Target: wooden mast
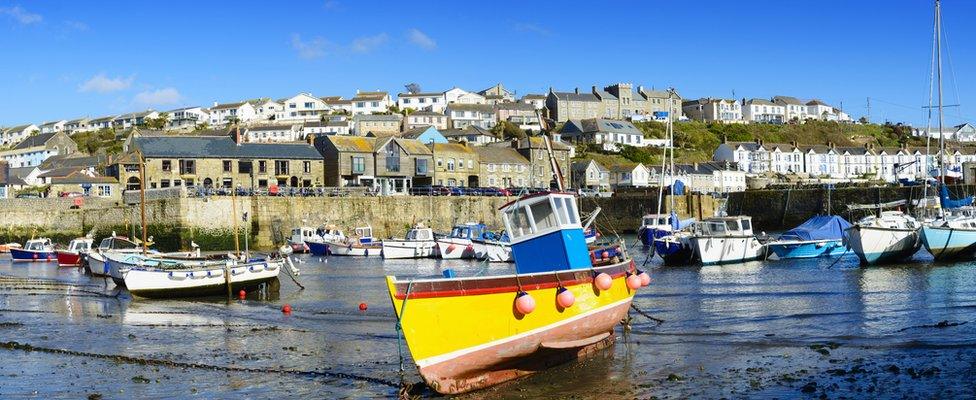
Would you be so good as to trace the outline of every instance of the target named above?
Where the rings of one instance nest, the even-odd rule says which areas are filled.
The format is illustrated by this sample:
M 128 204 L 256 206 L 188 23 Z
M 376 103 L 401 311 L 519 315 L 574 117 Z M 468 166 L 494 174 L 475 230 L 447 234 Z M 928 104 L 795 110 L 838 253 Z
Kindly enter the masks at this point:
M 141 215 L 142 241 L 142 254 L 147 255 L 147 225 L 146 220 L 145 197 L 145 162 L 141 148 L 135 152 L 137 153 L 139 163 L 140 185 L 140 211 Z

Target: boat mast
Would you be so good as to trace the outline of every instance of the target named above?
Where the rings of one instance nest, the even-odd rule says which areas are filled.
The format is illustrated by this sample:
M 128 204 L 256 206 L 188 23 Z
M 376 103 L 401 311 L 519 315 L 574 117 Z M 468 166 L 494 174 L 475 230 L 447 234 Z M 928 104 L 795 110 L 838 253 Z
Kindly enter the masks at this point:
M 668 89 L 668 121 L 667 125 L 668 137 L 668 148 L 670 149 L 669 166 L 669 170 L 672 177 L 672 191 L 674 187 L 674 177 L 675 173 L 674 160 L 674 127 L 673 122 L 674 106 L 673 95 L 675 91 L 673 87 Z M 675 204 L 675 199 L 673 191 L 670 197 L 670 211 L 674 212 Z
M 558 191 L 560 192 L 564 191 L 564 188 L 562 180 L 562 174 L 553 152 L 550 138 L 551 130 L 548 129 L 548 124 L 543 119 L 539 111 L 536 111 L 537 118 L 539 119 L 540 126 L 546 151 L 549 159 L 553 177 L 556 181 Z M 527 140 L 531 151 L 532 144 L 531 143 L 531 137 L 526 137 Z
M 145 197 L 145 161 L 141 150 L 137 150 L 136 155 L 137 153 L 139 164 L 140 186 L 140 209 L 141 217 L 142 239 L 142 254 L 147 255 L 147 227 L 146 220 Z
M 945 181 L 946 168 L 945 161 L 945 146 L 943 126 L 944 126 L 943 105 L 942 72 L 941 41 L 941 0 L 935 0 L 935 7 L 936 45 L 936 52 L 938 95 L 938 126 L 940 134 L 939 140 L 940 154 L 940 183 L 944 185 Z

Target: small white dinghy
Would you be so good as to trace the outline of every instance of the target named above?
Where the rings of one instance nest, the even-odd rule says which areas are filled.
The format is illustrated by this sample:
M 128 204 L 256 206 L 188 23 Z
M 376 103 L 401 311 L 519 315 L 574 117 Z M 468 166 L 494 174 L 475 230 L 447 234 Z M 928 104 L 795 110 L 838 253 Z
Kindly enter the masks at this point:
M 734 216 L 730 217 L 716 217 L 708 218 L 696 224 L 690 240 L 698 258 L 702 264 L 716 264 L 735 263 L 761 259 L 765 257 L 765 246 L 754 236 L 751 224 L 751 217 L 745 216 Z
M 117 257 L 121 258 L 118 262 L 129 266 L 121 272 L 128 291 L 134 296 L 149 298 L 166 298 L 220 295 L 228 292 L 227 283 L 231 285 L 231 293 L 243 289 L 248 291 L 276 279 L 284 263 L 282 258 L 253 258 L 246 260 L 237 260 L 229 257 L 204 259 L 176 259 L 147 257 L 138 254 L 118 255 L 109 253 L 108 258 L 113 259 Z
M 384 259 L 396 259 L 427 258 L 435 255 L 437 247 L 432 230 L 426 227 L 422 224 L 418 224 L 408 231 L 405 238 L 395 238 L 382 241 L 382 255 Z

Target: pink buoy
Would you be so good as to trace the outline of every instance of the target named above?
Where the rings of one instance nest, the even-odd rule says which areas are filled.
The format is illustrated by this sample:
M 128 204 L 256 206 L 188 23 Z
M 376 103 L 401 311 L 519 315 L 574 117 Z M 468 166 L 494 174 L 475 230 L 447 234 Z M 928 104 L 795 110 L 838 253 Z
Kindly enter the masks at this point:
M 642 287 L 643 286 L 647 286 L 649 285 L 651 281 L 651 277 L 650 276 L 647 272 L 638 270 L 638 277 L 640 278 Z
M 536 304 L 534 298 L 526 292 L 523 291 L 518 294 L 515 300 L 515 305 L 516 309 L 520 314 L 525 315 L 529 314 L 535 310 Z
M 446 248 L 447 252 L 448 253 L 452 253 L 456 248 L 457 247 L 453 244 L 451 244 Z
M 575 296 L 572 291 L 569 290 L 564 287 L 558 287 L 557 292 L 556 301 L 559 306 L 565 309 L 571 307 L 575 302 Z
M 612 285 L 612 278 L 609 274 L 605 273 L 599 273 L 594 279 L 594 284 L 599 290 L 604 291 L 609 290 Z
M 626 283 L 629 289 L 634 290 L 636 290 L 642 286 L 641 278 L 638 275 L 634 274 L 629 274 L 629 275 L 626 280 Z
M 607 251 L 603 251 L 601 255 L 602 257 L 602 259 L 609 259 L 609 252 Z
M 38 255 L 37 254 L 33 254 L 33 259 L 36 260 L 38 259 Z

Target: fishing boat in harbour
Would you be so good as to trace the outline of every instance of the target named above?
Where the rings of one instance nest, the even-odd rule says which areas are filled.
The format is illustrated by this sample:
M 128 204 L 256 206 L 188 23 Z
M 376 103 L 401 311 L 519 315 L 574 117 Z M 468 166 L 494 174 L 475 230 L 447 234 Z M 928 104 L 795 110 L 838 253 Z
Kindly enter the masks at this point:
M 374 239 L 372 235 L 372 228 L 368 226 L 363 227 L 358 227 L 354 229 L 354 235 L 341 241 L 325 241 L 329 255 L 342 256 L 360 256 L 381 255 L 382 249 L 382 242 Z
M 83 256 L 92 250 L 93 240 L 91 237 L 82 237 L 71 240 L 68 245 L 67 249 L 60 250 L 56 250 L 56 256 L 59 267 L 77 267 L 82 265 L 82 260 Z
M 292 229 L 290 238 L 288 242 L 288 245 L 293 253 L 297 254 L 301 254 L 309 252 L 308 246 L 306 243 L 307 240 L 314 240 L 318 239 L 321 240 L 321 237 L 316 234 L 315 229 L 308 227 L 300 227 Z
M 113 275 L 111 265 L 106 262 L 105 254 L 109 252 L 134 254 L 141 253 L 142 249 L 137 243 L 125 237 L 116 236 L 114 231 L 113 235 L 102 239 L 97 247 L 86 253 L 82 254 L 82 262 L 87 265 L 88 269 L 93 276 L 101 276 L 110 277 Z M 155 250 L 147 250 L 147 254 L 156 254 Z M 115 275 L 121 278 L 117 273 Z
M 308 248 L 310 253 L 317 256 L 324 256 L 329 254 L 329 250 L 327 242 L 342 242 L 346 241 L 346 236 L 337 226 L 330 224 L 316 230 L 315 235 L 310 237 L 304 237 L 304 243 Z
M 453 227 L 449 235 L 436 238 L 440 258 L 445 259 L 471 259 L 476 258 L 474 244 L 474 240 L 481 239 L 487 228 L 485 224 L 473 222 L 469 222 L 464 224 L 459 224 Z
M 735 263 L 756 260 L 765 258 L 765 246 L 754 236 L 750 216 L 732 216 L 730 217 L 711 217 L 695 224 L 689 240 L 695 252 L 695 257 L 703 264 L 718 264 Z
M 672 231 L 672 225 L 669 221 L 670 214 L 647 214 L 642 217 L 641 225 L 637 230 L 639 240 L 646 246 L 652 246 L 655 239 L 670 235 Z
M 405 237 L 388 239 L 382 241 L 382 255 L 384 259 L 396 259 L 427 258 L 435 256 L 437 247 L 432 230 L 422 224 L 417 224 L 406 233 Z
M 169 258 L 144 256 L 140 254 L 110 254 L 106 257 L 113 263 L 118 264 L 126 288 L 134 296 L 149 298 L 166 298 L 220 295 L 241 290 L 249 291 L 276 279 L 285 261 L 281 258 L 263 257 L 242 259 L 226 256 L 219 256 L 188 258 Z
M 903 261 L 913 256 L 918 250 L 921 245 L 920 233 L 921 225 L 911 216 L 907 215 L 900 211 L 882 211 L 877 215 L 866 216 L 846 230 L 849 246 L 858 256 L 862 264 L 867 265 Z
M 850 252 L 844 240 L 845 231 L 852 226 L 848 221 L 839 216 L 818 215 L 810 218 L 800 225 L 782 234 L 775 240 L 766 244 L 771 254 L 780 259 L 797 259 L 840 256 Z
M 692 236 L 691 232 L 687 230 L 681 230 L 679 231 L 674 231 L 670 234 L 653 240 L 654 250 L 657 255 L 661 257 L 665 265 L 686 265 L 695 262 L 696 253 L 691 240 Z
M 43 262 L 54 261 L 56 258 L 55 249 L 50 239 L 46 238 L 35 238 L 27 241 L 22 248 L 10 248 L 11 259 L 14 261 L 39 261 Z
M 456 394 L 468 392 L 526 376 L 558 363 L 572 360 L 612 345 L 615 341 L 614 328 L 626 315 L 637 289 L 650 283 L 648 274 L 638 271 L 622 242 L 594 250 L 587 247 L 575 195 L 562 192 L 562 177 L 552 152 L 550 137 L 542 135 L 558 192 L 533 194 L 503 205 L 499 214 L 511 239 L 515 273 L 510 275 L 462 277 L 447 272 L 443 278 L 422 279 L 387 276 L 387 285 L 396 314 L 398 334 L 402 332 L 413 359 L 427 385 L 441 394 Z

